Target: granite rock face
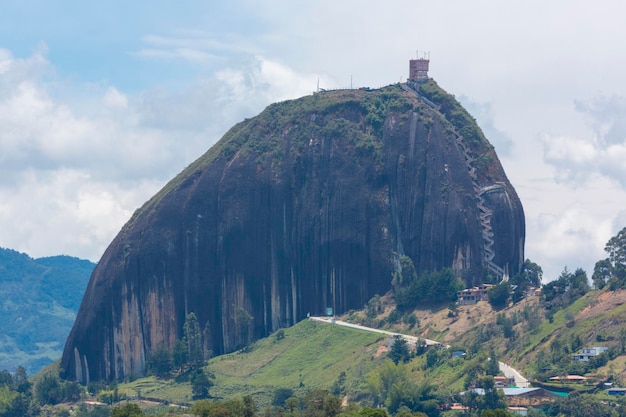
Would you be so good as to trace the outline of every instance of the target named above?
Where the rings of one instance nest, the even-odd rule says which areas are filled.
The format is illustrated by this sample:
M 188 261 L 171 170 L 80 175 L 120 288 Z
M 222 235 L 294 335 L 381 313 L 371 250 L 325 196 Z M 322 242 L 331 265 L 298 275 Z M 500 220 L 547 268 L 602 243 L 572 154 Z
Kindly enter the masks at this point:
M 452 111 L 465 111 L 431 80 L 421 94 L 403 84 L 376 90 L 331 91 L 271 105 L 257 117 L 242 121 L 135 213 L 108 248 L 93 273 L 60 364 L 67 378 L 81 381 L 110 380 L 143 375 L 149 354 L 162 345 L 170 349 L 182 335 L 185 316 L 194 311 L 202 328 L 208 328 L 205 346 L 217 354 L 231 351 L 311 315 L 321 315 L 331 306 L 338 313 L 361 307 L 373 296 L 391 290 L 391 277 L 400 255 L 410 256 L 418 272 L 451 267 L 470 285 L 480 282 L 495 267 L 515 274 L 523 263 L 524 217 L 522 206 L 493 149 L 468 114 L 459 120 Z

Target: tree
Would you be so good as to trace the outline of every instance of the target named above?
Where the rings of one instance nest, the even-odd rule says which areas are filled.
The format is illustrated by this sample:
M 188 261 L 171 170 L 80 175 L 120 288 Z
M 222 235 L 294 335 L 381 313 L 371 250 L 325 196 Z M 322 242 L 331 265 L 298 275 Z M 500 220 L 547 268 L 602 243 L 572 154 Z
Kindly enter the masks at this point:
M 251 395 L 244 395 L 242 398 L 243 407 L 242 408 L 242 417 L 255 417 L 258 410 L 258 408 Z
M 110 412 L 108 407 L 102 406 L 97 406 L 93 407 L 90 411 L 85 404 L 81 403 L 75 413 L 75 417 L 110 417 Z
M 176 368 L 180 368 L 188 362 L 188 349 L 186 343 L 181 340 L 177 340 L 174 346 L 174 351 L 173 349 L 172 355 L 173 363 Z
M 254 317 L 245 309 L 237 305 L 235 313 L 235 319 L 237 324 L 239 328 L 242 341 L 242 345 L 247 345 L 250 340 L 250 330 L 254 320 Z
M 218 404 L 213 402 L 209 400 L 200 400 L 194 402 L 190 410 L 191 414 L 195 416 L 202 417 L 208 417 L 213 414 L 212 411 Z
M 8 385 L 0 385 L 0 415 L 4 415 L 5 412 L 10 409 L 11 406 L 14 399 L 18 394 L 12 391 Z
M 330 389 L 330 391 L 333 395 L 338 396 L 343 395 L 345 392 L 346 372 L 342 371 L 332 385 Z
M 31 388 L 31 384 L 28 379 L 26 371 L 24 367 L 20 365 L 17 368 L 15 374 L 13 378 L 13 384 L 17 392 L 22 393 L 27 393 Z
M 11 406 L 4 414 L 0 414 L 4 417 L 26 417 L 38 415 L 37 411 L 35 406 L 34 408 L 31 400 L 31 395 L 30 391 L 26 393 L 19 393 L 13 400 Z
M 382 408 L 375 408 L 365 407 L 358 412 L 359 416 L 364 417 L 389 417 L 388 413 Z
M 570 299 L 570 304 L 587 293 L 590 289 L 588 278 L 586 272 L 581 268 L 577 268 L 574 272 L 570 279 L 570 285 L 568 295 Z
M 433 302 L 438 303 L 456 301 L 457 297 L 457 292 L 465 286 L 450 268 L 446 268 L 438 271 L 427 271 L 417 277 L 412 262 L 409 257 L 401 257 L 400 261 L 401 267 L 401 272 L 396 271 L 393 276 L 392 283 L 394 287 L 394 299 L 399 310 L 406 310 L 413 307 L 420 301 Z
M 426 359 L 425 368 L 428 369 L 434 368 L 438 363 L 439 361 L 439 354 L 436 348 L 435 347 L 431 347 L 427 349 L 426 355 Z
M 198 320 L 194 312 L 187 314 L 183 329 L 183 339 L 187 348 L 188 362 L 194 366 L 201 364 L 204 360 L 204 353 L 201 333 Z
M 5 385 L 9 387 L 13 387 L 13 375 L 9 372 L 6 370 L 2 370 L 4 371 L 0 371 L 0 386 Z
M 366 316 L 371 319 L 376 317 L 379 314 L 383 312 L 383 308 L 381 299 L 380 295 L 376 294 L 369 300 L 365 306 Z
M 514 338 L 516 334 L 514 328 L 514 321 L 512 317 L 507 317 L 504 313 L 500 313 L 497 315 L 497 319 L 496 323 L 502 327 L 503 332 L 503 336 L 508 339 L 510 338 Z
M 209 390 L 214 384 L 212 381 L 215 377 L 213 373 L 205 371 L 200 368 L 193 371 L 190 381 L 191 382 L 193 399 L 200 399 L 209 397 Z
M 151 354 L 147 362 L 148 371 L 153 374 L 160 378 L 168 377 L 173 367 L 173 361 L 172 354 L 163 344 Z
M 621 280 L 626 274 L 626 227 L 624 227 L 618 234 L 610 239 L 605 246 L 605 251 L 609 254 L 609 258 L 613 266 L 615 275 Z
M 484 389 L 484 394 L 479 401 L 479 409 L 482 410 L 488 409 L 492 410 L 499 409 L 505 409 L 506 407 L 504 396 L 500 391 L 496 388 L 494 378 L 491 376 L 486 376 L 477 380 L 477 386 Z
M 410 326 L 408 327 L 410 328 L 414 328 L 412 327 L 418 326 L 419 328 L 419 321 L 414 313 L 406 313 L 402 318 L 402 322 Z
M 213 351 L 211 348 L 211 328 L 210 323 L 208 320 L 205 324 L 204 328 L 202 333 L 203 347 L 204 352 L 203 353 L 204 359 L 208 359 L 212 357 L 213 355 Z
M 514 417 L 514 414 L 508 412 L 507 410 L 503 409 L 496 409 L 494 410 L 483 410 L 480 415 L 480 417 Z
M 491 348 L 489 352 L 490 357 L 489 358 L 485 371 L 487 375 L 493 376 L 497 376 L 500 372 L 498 359 L 493 348 Z
M 132 403 L 128 403 L 123 406 L 113 407 L 110 413 L 110 417 L 143 417 L 144 415 L 141 409 L 137 404 Z
M 595 288 L 599 289 L 603 289 L 610 280 L 612 276 L 613 267 L 609 258 L 596 262 L 592 276 L 592 281 Z
M 530 287 L 539 287 L 541 283 L 543 272 L 541 267 L 537 264 L 528 259 L 526 259 L 523 264 L 520 272 L 512 277 L 510 280 L 511 284 L 516 286 L 513 295 L 513 302 L 517 302 L 523 298 L 524 292 Z
M 495 309 L 501 309 L 507 306 L 509 301 L 511 289 L 510 283 L 507 280 L 496 285 L 489 289 L 488 294 L 488 300 L 491 306 Z
M 298 399 L 297 398 L 292 396 L 285 401 L 285 407 L 289 412 L 290 416 L 294 416 L 299 408 L 300 403 Z
M 61 383 L 58 378 L 52 375 L 45 375 L 36 385 L 35 389 L 37 401 L 41 404 L 49 404 L 53 405 L 62 402 L 63 398 L 63 392 L 62 388 Z
M 573 417 L 586 417 L 607 416 L 611 416 L 611 410 L 604 402 L 592 395 L 588 394 L 583 394 L 576 396 L 570 396 L 556 401 L 552 408 L 553 408 L 553 415 Z
M 596 288 L 603 288 L 608 283 L 609 289 L 613 290 L 626 287 L 626 227 L 608 241 L 604 249 L 608 253 L 609 257 L 596 263 L 592 279 Z
M 392 275 L 392 285 L 396 288 L 403 287 L 407 287 L 411 285 L 417 278 L 417 273 L 413 262 L 411 258 L 405 255 L 401 255 L 399 259 L 399 267 Z
M 63 401 L 75 402 L 79 400 L 82 392 L 83 391 L 81 387 L 77 382 L 73 381 L 64 381 L 62 384 Z
M 404 338 L 400 337 L 396 337 L 394 341 L 388 354 L 389 359 L 390 359 L 397 365 L 401 361 L 405 363 L 409 360 L 410 356 L 407 342 Z
M 341 401 L 339 398 L 332 395 L 326 390 L 321 390 L 318 389 L 308 392 L 303 401 L 305 405 L 304 416 L 307 417 L 334 417 L 338 415 L 341 410 Z
M 550 309 L 553 307 L 561 308 L 569 305 L 587 293 L 590 289 L 586 273 L 583 269 L 579 268 L 572 273 L 565 266 L 559 278 L 546 284 L 542 288 L 542 297 L 545 303 L 546 308 Z
M 272 405 L 277 406 L 281 406 L 285 405 L 286 400 L 292 397 L 293 397 L 293 390 L 288 388 L 275 388 L 274 393 L 272 401 Z
M 341 413 L 341 400 L 339 397 L 332 395 L 328 395 L 324 400 L 323 412 L 324 417 L 335 417 Z
M 429 299 L 435 302 L 448 302 L 457 300 L 457 293 L 464 288 L 464 285 L 458 277 L 456 276 L 451 268 L 446 268 L 431 274 L 429 290 L 427 293 Z
M 408 376 L 408 371 L 405 365 L 401 363 L 395 364 L 390 360 L 386 360 L 385 362 L 373 371 L 368 374 L 367 379 L 367 383 L 370 393 L 374 399 L 376 405 L 385 403 L 391 391 L 393 385 L 407 380 Z

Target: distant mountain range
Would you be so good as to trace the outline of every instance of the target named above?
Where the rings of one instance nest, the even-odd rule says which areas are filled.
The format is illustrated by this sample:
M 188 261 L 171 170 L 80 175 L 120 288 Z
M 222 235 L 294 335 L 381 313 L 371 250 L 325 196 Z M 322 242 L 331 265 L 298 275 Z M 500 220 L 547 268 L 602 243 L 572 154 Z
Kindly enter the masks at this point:
M 68 256 L 57 256 L 34 259 L 26 254 L 9 249 L 0 248 L 0 327 L 0 370 L 7 370 L 13 372 L 18 365 L 24 366 L 29 374 L 33 374 L 54 360 L 60 358 L 65 340 L 71 328 L 91 274 L 95 266 L 92 262 Z

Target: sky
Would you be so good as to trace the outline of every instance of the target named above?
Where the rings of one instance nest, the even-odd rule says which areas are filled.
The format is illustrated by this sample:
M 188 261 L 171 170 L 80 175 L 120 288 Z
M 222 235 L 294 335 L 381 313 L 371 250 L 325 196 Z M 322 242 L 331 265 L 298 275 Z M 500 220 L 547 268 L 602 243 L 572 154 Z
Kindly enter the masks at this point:
M 408 60 L 430 52 L 430 75 L 469 110 L 493 144 L 508 177 L 520 196 L 526 215 L 526 257 L 543 267 L 545 283 L 558 277 L 563 269 L 584 268 L 591 278 L 595 262 L 606 257 L 604 244 L 626 225 L 626 24 L 626 2 L 602 0 L 504 1 L 496 0 L 327 1 L 235 0 L 224 2 L 177 0 L 82 2 L 55 0 L 26 0 L 3 3 L 0 18 L 0 245 L 37 257 L 65 254 L 97 261 L 130 215 L 178 173 L 211 147 L 233 124 L 257 114 L 270 103 L 313 93 L 319 83 L 321 88 L 379 87 L 407 80 Z

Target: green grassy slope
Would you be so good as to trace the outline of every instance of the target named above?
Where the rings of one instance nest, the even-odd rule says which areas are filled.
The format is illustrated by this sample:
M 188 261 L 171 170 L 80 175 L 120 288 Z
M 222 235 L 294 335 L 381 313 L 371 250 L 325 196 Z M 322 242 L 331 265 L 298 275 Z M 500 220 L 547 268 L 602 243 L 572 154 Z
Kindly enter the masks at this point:
M 358 386 L 364 383 L 364 375 L 372 369 L 384 359 L 384 355 L 378 357 L 377 352 L 380 346 L 386 344 L 386 339 L 378 334 L 305 320 L 292 327 L 284 330 L 284 338 L 279 340 L 274 334 L 249 346 L 245 350 L 213 358 L 209 362 L 207 368 L 216 375 L 215 385 L 210 392 L 214 398 L 227 398 L 243 394 L 251 394 L 260 405 L 266 405 L 270 403 L 275 388 L 291 388 L 297 393 L 316 388 L 329 389 L 342 371 L 346 373 L 346 389 L 348 393 L 357 391 Z M 188 383 L 178 384 L 171 380 L 160 380 L 150 377 L 120 385 L 120 390 L 133 397 L 139 389 L 142 396 L 166 400 L 172 403 L 191 401 L 191 391 Z
M 568 306 L 556 312 L 550 321 L 545 318 L 543 307 L 538 298 L 530 299 L 501 311 L 492 311 L 487 302 L 460 307 L 456 316 L 451 317 L 446 307 L 414 311 L 422 323 L 411 330 L 400 322 L 390 323 L 389 313 L 394 307 L 386 304 L 385 312 L 370 321 L 387 329 L 411 333 L 427 332 L 432 327 L 446 329 L 446 342 L 468 352 L 464 358 L 452 359 L 447 351 L 438 351 L 431 365 L 427 354 L 412 358 L 406 365 L 408 379 L 417 386 L 426 383 L 435 387 L 442 401 L 463 390 L 474 373 L 476 378 L 483 374 L 490 350 L 494 350 L 499 360 L 509 362 L 529 377 L 538 376 L 537 359 L 541 352 L 546 357 L 556 358 L 556 362 L 545 364 L 549 369 L 542 371 L 545 377 L 559 374 L 571 361 L 571 353 L 583 346 L 607 346 L 616 348 L 626 341 L 621 339 L 626 318 L 626 290 L 614 292 L 592 291 Z M 280 338 L 275 334 L 261 340 L 241 351 L 213 358 L 209 361 L 207 369 L 215 374 L 215 385 L 210 392 L 213 397 L 225 399 L 250 394 L 262 408 L 269 404 L 276 388 L 291 388 L 297 397 L 303 398 L 310 389 L 331 389 L 341 372 L 345 372 L 345 391 L 351 402 L 364 400 L 363 405 L 371 405 L 371 398 L 367 398 L 367 379 L 387 358 L 384 351 L 387 341 L 377 334 L 305 320 L 290 328 L 284 329 L 284 337 Z M 133 398 L 139 393 L 144 397 L 160 399 L 173 403 L 188 403 L 192 402 L 190 384 L 158 379 L 151 377 L 120 385 L 120 391 Z M 619 384 L 626 379 L 626 356 L 618 353 L 616 357 L 600 368 L 592 369 L 586 375 L 594 380 L 594 384 L 571 386 L 573 390 L 592 391 L 596 383 L 610 377 Z M 514 336 L 504 337 L 502 325 L 498 323 L 498 316 L 515 317 Z M 357 321 L 363 312 L 354 312 L 350 317 Z M 579 347 L 572 347 L 576 340 Z

